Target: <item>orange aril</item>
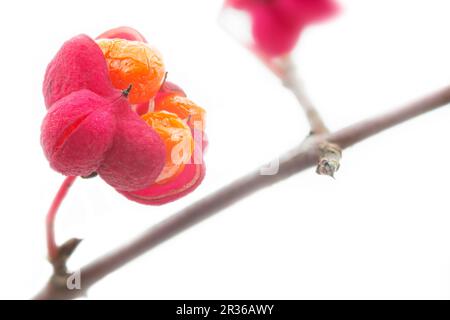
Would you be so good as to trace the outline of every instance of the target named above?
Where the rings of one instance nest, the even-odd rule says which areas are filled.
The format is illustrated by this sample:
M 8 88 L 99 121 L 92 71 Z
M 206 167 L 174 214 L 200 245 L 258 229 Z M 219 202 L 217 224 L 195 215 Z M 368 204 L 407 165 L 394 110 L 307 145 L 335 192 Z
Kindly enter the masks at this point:
M 205 119 L 206 111 L 202 108 L 189 99 L 183 96 L 176 94 L 167 94 L 158 99 L 155 100 L 155 111 L 165 111 L 173 113 L 179 116 L 182 120 L 186 121 L 190 128 L 200 128 L 203 132 L 205 125 Z
M 121 39 L 98 39 L 97 42 L 104 54 L 108 67 L 111 80 L 115 88 L 123 90 L 132 85 L 131 91 L 128 97 L 130 103 L 135 104 L 143 103 L 147 102 L 154 97 L 160 88 L 165 76 L 165 67 L 161 56 L 159 52 L 145 43 L 137 41 L 132 41 Z
M 163 111 L 161 112 L 150 112 L 142 116 L 142 119 L 158 133 L 162 139 L 166 147 L 166 162 L 164 167 L 155 182 L 158 184 L 162 184 L 171 180 L 181 173 L 186 163 L 188 163 L 192 155 L 194 144 L 191 130 L 187 124 L 175 114 Z

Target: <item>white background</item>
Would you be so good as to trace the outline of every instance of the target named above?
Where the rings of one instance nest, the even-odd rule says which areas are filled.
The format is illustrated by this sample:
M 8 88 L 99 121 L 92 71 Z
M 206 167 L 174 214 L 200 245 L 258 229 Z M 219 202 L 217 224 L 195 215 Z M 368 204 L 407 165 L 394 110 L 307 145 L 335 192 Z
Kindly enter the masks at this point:
M 450 108 L 446 107 L 372 138 L 346 151 L 336 180 L 318 176 L 310 170 L 250 197 L 160 246 L 101 281 L 89 291 L 90 298 L 210 299 L 221 298 L 249 299 L 306 298 L 450 298 L 450 239 L 449 166 Z M 127 25 L 137 28 L 163 53 L 171 80 L 181 85 L 191 98 L 207 109 L 210 146 L 206 158 L 208 169 L 206 180 L 195 193 L 175 203 L 161 207 L 148 207 L 128 201 L 99 179 L 76 182 L 61 210 L 57 225 L 57 237 L 60 242 L 74 236 L 86 239 L 70 261 L 70 268 L 76 268 L 130 239 L 150 226 L 299 142 L 308 132 L 307 124 L 295 100 L 263 66 L 219 25 L 220 0 L 74 1 L 41 1 L 5 1 L 0 12 L 0 86 L 1 90 L 0 125 L 1 148 L 0 255 L 0 298 L 30 298 L 39 290 L 52 271 L 45 259 L 44 220 L 47 209 L 63 178 L 50 169 L 39 144 L 39 127 L 45 111 L 40 88 L 46 65 L 64 41 L 81 32 L 94 36 L 112 27 Z M 332 129 L 337 129 L 365 117 L 382 112 L 450 83 L 450 4 L 448 0 L 342 0 L 343 13 L 331 22 L 307 29 L 294 55 L 310 94 Z

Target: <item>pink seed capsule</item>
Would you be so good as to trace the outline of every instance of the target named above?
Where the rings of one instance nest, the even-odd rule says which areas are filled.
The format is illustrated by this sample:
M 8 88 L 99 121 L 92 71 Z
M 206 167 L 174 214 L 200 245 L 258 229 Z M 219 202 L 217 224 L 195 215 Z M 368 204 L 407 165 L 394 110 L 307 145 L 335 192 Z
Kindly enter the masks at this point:
M 44 93 L 48 111 L 41 128 L 41 140 L 44 152 L 52 168 L 65 175 L 75 175 L 86 176 L 97 171 L 103 179 L 115 188 L 128 191 L 141 189 L 150 186 L 160 173 L 165 163 L 165 148 L 162 140 L 157 133 L 133 112 L 127 99 L 127 93 L 114 89 L 109 78 L 106 62 L 98 45 L 90 38 L 82 35 L 74 38 L 65 43 L 48 67 L 44 82 Z

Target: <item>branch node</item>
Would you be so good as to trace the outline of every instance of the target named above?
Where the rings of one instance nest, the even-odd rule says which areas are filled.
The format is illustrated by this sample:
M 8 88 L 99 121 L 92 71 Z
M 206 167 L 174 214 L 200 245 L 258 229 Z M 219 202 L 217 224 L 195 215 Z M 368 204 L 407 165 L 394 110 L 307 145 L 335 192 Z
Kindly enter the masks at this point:
M 63 276 L 65 280 L 67 273 L 67 262 L 77 247 L 81 243 L 82 239 L 72 238 L 67 241 L 62 245 L 58 247 L 57 255 L 53 258 L 48 258 L 53 267 L 55 279 Z
M 338 170 L 340 166 L 340 162 L 342 155 L 342 149 L 336 144 L 331 143 L 327 142 L 324 142 L 319 145 L 319 153 L 320 151 L 319 161 L 316 169 L 316 173 L 320 175 L 326 175 L 334 178 L 334 175 Z

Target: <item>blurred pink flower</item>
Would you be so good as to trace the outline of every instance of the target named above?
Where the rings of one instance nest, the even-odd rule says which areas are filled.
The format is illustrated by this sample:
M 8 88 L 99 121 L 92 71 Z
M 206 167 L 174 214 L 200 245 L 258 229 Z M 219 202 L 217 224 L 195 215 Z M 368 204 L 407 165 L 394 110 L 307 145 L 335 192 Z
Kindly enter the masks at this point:
M 252 34 L 254 41 L 255 49 L 266 55 L 271 57 L 280 56 L 288 53 L 294 48 L 303 29 L 310 24 L 324 20 L 336 13 L 338 7 L 334 0 L 226 0 L 226 5 L 235 9 L 247 11 L 250 16 L 252 25 Z

